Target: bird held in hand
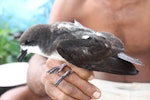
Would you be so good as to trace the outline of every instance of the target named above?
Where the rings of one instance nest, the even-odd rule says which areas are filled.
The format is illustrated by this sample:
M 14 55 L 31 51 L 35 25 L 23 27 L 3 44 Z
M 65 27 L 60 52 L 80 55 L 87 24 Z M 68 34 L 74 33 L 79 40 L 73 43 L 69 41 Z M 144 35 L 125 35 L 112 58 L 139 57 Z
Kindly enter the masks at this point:
M 66 61 L 78 67 L 88 69 L 86 70 L 95 71 L 100 71 L 105 72 L 122 75 L 134 75 L 138 74 L 138 72 L 134 66 L 133 63 L 135 64 L 142 65 L 142 64 L 139 60 L 135 59 L 124 53 L 124 45 L 122 41 L 111 33 L 103 32 L 97 32 L 80 24 L 79 22 L 75 21 L 74 23 L 70 22 L 59 22 L 52 24 L 41 24 L 34 26 L 30 28 L 24 32 L 20 39 L 21 51 L 21 53 L 18 59 L 20 62 L 27 54 L 31 53 L 35 53 L 54 59 Z M 59 73 L 66 65 L 67 64 L 63 64 L 58 67 L 53 68 L 48 71 L 50 74 L 55 73 Z M 57 87 L 61 81 L 67 76 L 73 72 L 72 70 L 65 72 L 56 83 Z

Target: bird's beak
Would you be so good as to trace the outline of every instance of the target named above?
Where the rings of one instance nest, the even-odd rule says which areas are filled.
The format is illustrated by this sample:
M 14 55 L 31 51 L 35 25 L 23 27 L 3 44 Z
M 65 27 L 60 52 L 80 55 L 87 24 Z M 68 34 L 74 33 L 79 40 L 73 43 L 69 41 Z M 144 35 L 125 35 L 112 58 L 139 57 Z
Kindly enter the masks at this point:
M 21 62 L 25 57 L 27 53 L 27 50 L 21 50 L 21 51 L 18 57 L 18 62 Z

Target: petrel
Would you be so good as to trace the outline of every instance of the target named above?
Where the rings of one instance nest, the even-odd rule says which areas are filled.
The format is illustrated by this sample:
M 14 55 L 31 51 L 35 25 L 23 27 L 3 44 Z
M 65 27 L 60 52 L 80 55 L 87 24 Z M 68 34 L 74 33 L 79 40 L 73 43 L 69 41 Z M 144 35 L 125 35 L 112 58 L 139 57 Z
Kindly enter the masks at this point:
M 22 61 L 22 60 L 27 54 L 32 53 L 36 53 L 41 55 L 45 57 L 51 58 L 63 61 L 68 62 L 78 67 L 86 69 L 92 71 L 97 71 L 106 72 L 114 74 L 125 75 L 134 75 L 138 74 L 138 71 L 133 64 L 142 65 L 142 62 L 124 53 L 124 45 L 122 41 L 114 35 L 112 33 L 104 32 L 97 32 L 80 24 L 80 23 L 76 21 L 74 22 L 58 22 L 51 24 L 41 24 L 33 26 L 26 30 L 22 35 L 20 39 L 21 53 L 18 58 L 18 61 Z M 59 73 L 66 65 L 65 63 L 61 65 L 53 68 L 48 71 L 50 74 L 55 73 Z M 72 70 L 69 70 L 61 76 L 58 80 L 55 85 L 58 86 L 61 81 L 67 76 L 73 72 Z

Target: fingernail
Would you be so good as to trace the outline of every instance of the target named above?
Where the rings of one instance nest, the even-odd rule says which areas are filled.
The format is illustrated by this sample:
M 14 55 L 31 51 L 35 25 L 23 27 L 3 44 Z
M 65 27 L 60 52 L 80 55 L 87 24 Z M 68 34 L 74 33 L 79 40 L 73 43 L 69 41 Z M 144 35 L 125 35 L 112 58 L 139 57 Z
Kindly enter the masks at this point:
M 90 80 L 94 79 L 94 75 L 92 75 L 87 79 Z
M 55 98 L 51 96 L 50 98 L 53 100 L 55 100 Z
M 93 93 L 93 97 L 96 99 L 100 98 L 101 94 L 100 91 L 97 91 Z

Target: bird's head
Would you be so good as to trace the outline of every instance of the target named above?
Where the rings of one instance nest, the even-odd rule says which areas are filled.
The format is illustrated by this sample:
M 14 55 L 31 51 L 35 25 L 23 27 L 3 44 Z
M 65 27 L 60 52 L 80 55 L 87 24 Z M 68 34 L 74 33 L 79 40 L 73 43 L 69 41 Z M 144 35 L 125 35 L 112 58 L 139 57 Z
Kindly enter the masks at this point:
M 45 41 L 45 39 L 49 37 L 50 33 L 50 30 L 49 25 L 45 24 L 38 24 L 40 25 L 33 26 L 28 29 L 24 32 L 20 38 L 20 46 L 21 50 L 19 51 L 21 51 L 19 56 L 18 57 L 18 61 L 22 61 L 25 56 L 30 53 L 35 53 L 43 55 L 42 54 L 40 47 L 40 46 L 44 44 L 43 41 Z

